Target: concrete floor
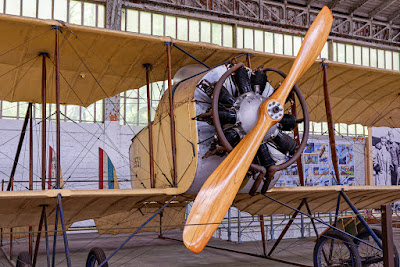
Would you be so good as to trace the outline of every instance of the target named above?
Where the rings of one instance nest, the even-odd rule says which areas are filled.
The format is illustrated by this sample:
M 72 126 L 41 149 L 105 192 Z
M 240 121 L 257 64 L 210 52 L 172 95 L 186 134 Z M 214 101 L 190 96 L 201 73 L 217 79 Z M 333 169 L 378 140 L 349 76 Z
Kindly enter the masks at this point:
M 291 266 L 286 264 L 279 262 L 233 252 L 210 248 L 206 248 L 199 254 L 195 254 L 186 249 L 183 243 L 168 238 L 181 239 L 181 231 L 174 230 L 165 234 L 166 239 L 158 238 L 158 235 L 154 233 L 141 233 L 136 236 L 110 260 L 110 266 L 214 266 L 269 266 L 273 267 L 278 266 Z M 91 248 L 97 246 L 103 248 L 107 256 L 111 254 L 126 238 L 129 234 L 121 234 L 116 236 L 106 235 L 101 236 L 96 233 L 69 233 L 68 238 L 72 262 L 72 266 L 85 266 L 87 255 Z M 314 245 L 313 238 L 305 238 L 303 239 L 293 239 L 283 240 L 279 246 L 273 254 L 274 257 L 303 264 L 312 266 L 312 256 Z M 247 242 L 239 244 L 234 243 L 217 239 L 212 239 L 208 245 L 257 254 L 262 254 L 262 244 L 260 241 L 254 242 Z M 56 266 L 66 266 L 63 242 L 62 236 L 57 239 L 57 247 Z M 14 240 L 14 260 L 20 251 L 27 250 L 27 239 Z M 37 266 L 47 266 L 44 243 L 41 243 Z M 11 266 L 6 259 L 4 255 L 0 252 L 0 266 Z M 400 232 L 395 232 L 395 245 L 400 248 Z M 267 243 L 268 251 L 273 246 L 273 241 Z M 2 249 L 8 253 L 8 245 L 4 245 Z

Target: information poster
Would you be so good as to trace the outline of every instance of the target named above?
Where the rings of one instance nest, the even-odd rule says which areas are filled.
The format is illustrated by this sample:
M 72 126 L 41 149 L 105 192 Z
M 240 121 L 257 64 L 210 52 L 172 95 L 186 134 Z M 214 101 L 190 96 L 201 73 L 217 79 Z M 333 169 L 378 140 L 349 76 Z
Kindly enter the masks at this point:
M 335 185 L 336 181 L 330 153 L 329 142 L 327 141 L 309 141 L 302 155 L 302 160 L 304 172 L 305 186 L 326 186 Z M 354 145 L 350 143 L 337 143 L 336 146 L 338 159 L 340 179 L 343 185 L 354 185 L 355 181 L 354 168 L 355 168 L 354 153 Z M 282 171 L 281 176 L 276 186 L 299 186 L 299 178 L 297 164 L 294 164 Z
M 400 128 L 376 127 L 372 128 L 373 162 L 373 169 L 374 185 L 400 185 Z

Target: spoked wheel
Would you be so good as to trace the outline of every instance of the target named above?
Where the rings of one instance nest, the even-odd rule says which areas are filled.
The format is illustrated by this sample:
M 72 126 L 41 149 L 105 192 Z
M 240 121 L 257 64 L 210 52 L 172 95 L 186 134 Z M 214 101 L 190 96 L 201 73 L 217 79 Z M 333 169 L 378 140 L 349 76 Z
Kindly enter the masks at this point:
M 88 255 L 86 263 L 86 267 L 93 267 L 98 266 L 107 259 L 106 258 L 104 251 L 101 248 L 97 247 L 95 247 L 91 249 Z M 108 267 L 108 263 L 106 263 L 102 266 L 107 267 Z
M 16 266 L 19 267 L 29 267 L 33 266 L 33 265 L 30 253 L 26 251 L 23 252 L 19 253 L 17 259 Z
M 356 239 L 354 241 L 358 248 L 359 253 L 362 261 L 363 266 L 383 266 L 383 252 L 367 245 L 363 243 Z M 363 229 L 356 237 L 378 248 L 378 246 L 367 229 Z M 396 247 L 394 245 L 394 259 L 395 267 L 399 267 L 399 257 L 398 252 Z M 376 229 L 372 229 L 379 239 L 382 240 L 382 232 Z
M 258 109 L 262 102 L 270 97 L 280 84 L 273 88 L 267 78 L 267 72 L 273 73 L 277 76 L 286 77 L 283 72 L 275 68 L 256 69 L 252 70 L 245 67 L 242 63 L 235 64 L 223 74 L 212 90 L 212 104 L 210 114 L 212 114 L 212 121 L 218 137 L 212 145 L 212 149 L 219 151 L 221 155 L 229 153 L 253 127 L 258 118 Z M 278 181 L 273 179 L 275 172 L 288 167 L 300 156 L 307 142 L 309 131 L 309 115 L 305 100 L 296 84 L 283 107 L 277 102 L 273 102 L 269 109 L 278 117 L 283 116 L 281 121 L 276 124 L 269 130 L 259 148 L 249 172 L 255 180 L 249 194 L 254 195 L 262 181 L 265 181 L 260 192 L 264 193 Z M 298 124 L 303 124 L 303 134 L 301 140 L 294 140 L 295 132 L 298 128 Z M 229 93 L 224 84 L 231 83 L 236 90 Z M 299 114 L 295 113 L 296 107 L 300 110 Z M 281 154 L 278 158 L 271 155 Z
M 314 248 L 313 258 L 315 267 L 331 266 L 340 267 L 344 266 L 361 267 L 362 265 L 360 256 L 357 250 L 357 247 L 350 237 L 342 233 L 335 231 L 330 231 L 330 230 L 325 233 L 319 237 Z

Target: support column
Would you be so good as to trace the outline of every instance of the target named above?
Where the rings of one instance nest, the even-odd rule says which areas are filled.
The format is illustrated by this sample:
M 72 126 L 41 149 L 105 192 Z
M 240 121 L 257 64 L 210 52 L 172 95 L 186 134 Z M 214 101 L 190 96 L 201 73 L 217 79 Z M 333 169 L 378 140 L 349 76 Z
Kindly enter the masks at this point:
M 33 190 L 33 125 L 32 110 L 33 104 L 29 105 L 30 109 L 29 124 L 29 171 L 29 190 Z M 29 235 L 29 241 L 28 239 L 29 247 L 29 253 L 32 258 L 33 255 L 33 248 L 32 250 L 33 244 L 33 232 L 32 234 L 33 229 L 32 226 L 29 226 L 29 231 L 28 229 Z
M 43 206 L 42 213 L 39 223 L 38 230 L 35 247 L 35 251 L 33 257 L 33 265 L 31 266 L 35 267 L 36 266 L 37 258 L 40 242 L 41 234 L 43 226 L 43 222 L 45 214 L 45 206 Z
M 169 100 L 170 122 L 171 145 L 172 147 L 172 158 L 173 164 L 172 169 L 173 167 L 172 174 L 173 186 L 177 188 L 177 173 L 176 152 L 176 146 L 175 125 L 174 111 L 172 89 L 173 91 L 172 84 L 172 73 L 171 52 L 171 48 L 172 44 L 170 43 L 166 43 L 167 57 L 168 79 L 168 86 Z
M 150 82 L 149 75 L 152 68 L 152 64 L 143 64 L 146 69 L 146 74 L 147 94 L 147 104 L 148 122 L 149 142 L 149 153 L 150 173 L 150 182 L 151 188 L 155 188 L 154 169 L 153 146 L 153 135 L 152 131 L 151 112 L 151 97 Z
M 3 228 L 0 228 L 0 246 L 3 246 Z M 2 179 L 1 184 L 1 191 L 4 191 L 4 179 Z
M 323 59 L 322 64 L 323 73 L 324 87 L 324 94 L 326 111 L 328 126 L 329 137 L 332 162 L 334 168 L 337 184 L 340 184 L 340 180 L 338 164 L 338 160 L 336 150 L 335 138 L 334 133 L 334 129 L 332 115 L 331 107 L 329 90 L 328 85 L 327 64 L 326 64 Z
M 121 28 L 121 18 L 122 0 L 106 0 L 106 28 L 116 30 L 120 30 Z
M 262 215 L 259 216 L 260 223 L 261 233 L 263 249 L 263 255 L 266 256 L 266 246 L 265 229 L 264 216 Z
M 391 205 L 387 204 L 383 205 L 381 205 L 382 227 L 382 234 L 383 256 L 383 262 L 385 267 L 393 267 L 395 266 L 394 261 L 394 246 L 393 239 L 392 218 L 392 212 Z
M 366 150 L 367 148 L 367 155 L 365 164 L 366 168 L 366 172 L 365 183 L 367 185 L 374 185 L 374 180 L 373 176 L 374 172 L 373 165 L 373 154 L 372 135 L 372 127 L 368 127 L 368 136 Z
M 296 161 L 298 172 L 299 177 L 300 185 L 303 186 L 305 185 L 303 167 L 301 157 L 302 159 L 301 155 Z M 295 95 L 292 91 L 291 96 L 292 101 L 291 106 L 291 114 L 297 118 L 297 111 L 296 106 Z M 299 133 L 297 125 L 294 129 L 294 138 L 297 144 L 300 145 L 300 140 Z
M 40 53 L 40 56 L 42 56 L 42 122 L 41 120 L 42 128 L 42 141 L 41 148 L 42 164 L 41 177 L 42 181 L 41 182 L 41 186 L 42 190 L 45 190 L 46 184 L 46 130 L 46 121 L 47 105 L 46 92 L 47 86 L 47 82 L 46 57 L 49 57 L 48 53 Z
M 247 53 L 246 58 L 247 63 L 247 67 L 251 69 L 252 68 L 251 65 L 251 54 L 249 53 Z
M 61 170 L 60 164 L 61 158 L 61 151 L 60 128 L 60 82 L 59 59 L 59 37 L 60 27 L 56 26 L 54 26 L 55 32 L 55 73 L 56 95 L 56 154 L 56 160 L 57 158 L 56 167 L 56 189 L 60 189 L 61 174 L 60 170 Z

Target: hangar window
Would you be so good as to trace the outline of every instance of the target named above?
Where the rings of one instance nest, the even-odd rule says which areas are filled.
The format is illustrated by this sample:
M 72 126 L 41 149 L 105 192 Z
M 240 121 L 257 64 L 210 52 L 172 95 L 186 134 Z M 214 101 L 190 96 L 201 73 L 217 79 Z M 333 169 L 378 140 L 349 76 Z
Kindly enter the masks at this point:
M 184 18 L 177 18 L 177 39 L 184 40 L 188 40 L 188 19 Z
M 55 19 L 65 21 L 70 23 L 96 27 L 105 27 L 105 5 L 100 3 L 95 3 L 91 1 L 75 0 L 4 0 L 0 0 L 0 12 L 7 14 L 46 19 Z
M 120 94 L 120 113 L 121 115 L 120 124 L 127 124 L 139 126 L 145 126 L 148 124 L 147 105 L 147 89 L 145 85 L 139 89 L 130 90 Z M 150 99 L 151 103 L 151 119 L 154 120 L 155 112 L 161 98 L 165 90 L 166 85 L 166 81 L 150 83 L 150 89 L 151 95 Z
M 223 25 L 222 28 L 222 45 L 226 47 L 233 47 L 233 27 L 230 25 Z
M 103 122 L 103 113 L 104 99 L 94 103 L 86 108 L 80 106 L 70 105 L 61 105 L 60 109 L 61 113 L 61 120 L 66 122 L 70 121 L 81 122 L 96 123 Z M 0 101 L 0 119 L 24 119 L 27 111 L 28 103 L 26 102 L 16 102 Z M 56 104 L 47 104 L 46 110 L 47 116 L 51 120 L 55 120 Z M 35 104 L 33 111 L 33 118 L 41 121 L 42 115 L 42 109 L 40 104 Z
M 197 20 L 190 19 L 189 22 L 189 41 L 196 42 L 198 42 L 200 39 L 200 22 Z
M 393 52 L 393 69 L 399 71 L 400 69 L 400 56 L 399 52 Z

